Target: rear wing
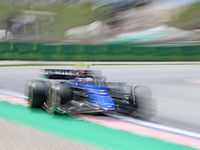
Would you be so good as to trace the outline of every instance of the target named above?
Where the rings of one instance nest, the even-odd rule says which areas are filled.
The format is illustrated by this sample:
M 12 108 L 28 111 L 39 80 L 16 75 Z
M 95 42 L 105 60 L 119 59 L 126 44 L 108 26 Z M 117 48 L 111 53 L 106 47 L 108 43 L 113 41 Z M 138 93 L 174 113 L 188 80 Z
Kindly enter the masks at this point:
M 54 79 L 62 79 L 67 80 L 74 79 L 76 77 L 83 75 L 90 75 L 99 74 L 100 72 L 96 70 L 95 71 L 90 69 L 72 70 L 74 69 L 44 69 L 46 70 L 41 70 L 40 73 L 40 75 L 44 76 L 45 78 Z

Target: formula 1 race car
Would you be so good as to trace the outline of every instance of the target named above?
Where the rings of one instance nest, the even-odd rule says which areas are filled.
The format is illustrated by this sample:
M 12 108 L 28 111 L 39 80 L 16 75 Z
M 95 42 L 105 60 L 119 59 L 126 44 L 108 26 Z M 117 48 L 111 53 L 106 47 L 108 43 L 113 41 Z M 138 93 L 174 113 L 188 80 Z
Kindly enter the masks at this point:
M 26 87 L 27 94 L 30 108 L 40 108 L 45 109 L 48 113 L 73 114 L 93 114 L 111 112 L 121 113 L 127 115 L 132 116 L 136 118 L 150 119 L 155 116 L 157 111 L 155 99 L 153 99 L 151 89 L 147 86 L 140 86 L 136 85 L 130 86 L 126 85 L 126 83 L 110 82 L 106 82 L 106 77 L 102 76 L 100 71 L 90 70 L 92 69 L 72 70 L 48 69 L 44 69 L 42 75 L 45 77 L 52 80 L 44 81 L 46 80 L 36 80 L 28 81 Z

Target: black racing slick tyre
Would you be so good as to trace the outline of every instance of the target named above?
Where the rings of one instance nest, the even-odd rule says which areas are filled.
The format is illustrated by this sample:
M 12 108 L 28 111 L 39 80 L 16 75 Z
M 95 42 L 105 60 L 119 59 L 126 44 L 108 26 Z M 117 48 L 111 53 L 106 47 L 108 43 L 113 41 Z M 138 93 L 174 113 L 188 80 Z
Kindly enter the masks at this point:
M 73 97 L 73 95 L 71 87 L 70 87 L 64 83 L 61 83 L 56 85 L 56 90 L 54 90 L 55 94 L 54 92 L 55 98 L 55 102 L 56 100 L 57 105 L 61 105 L 68 104 L 70 103 Z
M 133 117 L 145 120 L 151 120 L 152 117 L 156 115 L 157 109 L 155 99 L 153 97 L 152 92 L 150 88 L 151 87 L 145 86 L 137 86 L 133 88 L 132 89 L 132 95 L 134 99 L 133 100 L 134 110 L 132 114 Z
M 29 103 L 29 107 L 32 108 L 42 108 L 43 105 L 46 98 L 45 93 L 46 88 L 46 84 L 45 81 L 34 80 L 32 81 L 28 81 L 27 84 L 26 89 L 27 87 L 26 91 L 27 89 L 27 94 Z
M 72 97 L 72 94 L 71 87 L 70 87 L 63 83 L 58 83 L 56 84 L 49 84 L 49 86 L 46 96 L 47 94 L 46 102 L 47 108 L 48 106 L 47 112 L 51 114 L 63 114 L 62 107 L 63 109 L 62 105 L 67 104 L 71 101 Z

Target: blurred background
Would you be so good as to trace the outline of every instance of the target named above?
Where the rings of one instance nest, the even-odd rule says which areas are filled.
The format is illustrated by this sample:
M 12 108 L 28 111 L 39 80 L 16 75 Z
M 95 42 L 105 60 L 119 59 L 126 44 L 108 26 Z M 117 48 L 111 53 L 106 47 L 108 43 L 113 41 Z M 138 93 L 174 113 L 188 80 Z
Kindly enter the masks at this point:
M 200 0 L 5 0 L 0 0 L 0 60 L 35 60 L 50 61 L 68 61 L 75 62 L 87 61 L 101 62 L 106 61 L 115 64 L 123 62 L 121 61 L 131 62 L 144 61 L 143 65 L 129 66 L 93 66 L 102 71 L 107 76 L 109 80 L 134 83 L 148 84 L 152 89 L 158 104 L 158 115 L 154 118 L 153 122 L 159 124 L 187 130 L 200 133 L 199 95 L 199 81 L 200 67 L 199 62 L 193 62 L 193 65 L 187 65 L 188 61 L 200 61 Z M 28 68 L 1 68 L 1 88 L 22 93 L 25 81 L 31 79 L 38 78 L 38 67 Z M 173 65 L 166 65 L 150 65 L 152 61 L 173 61 Z M 51 67 L 55 67 L 56 63 L 52 62 Z M 181 61 L 178 65 L 174 65 L 177 61 Z
M 31 42 L 51 42 L 74 43 L 92 44 L 113 43 L 125 44 L 142 43 L 154 43 L 158 44 L 175 43 L 185 43 L 190 44 L 199 43 L 200 39 L 200 2 L 197 0 L 122 0 L 8 0 L 6 1 L 0 0 L 0 40 L 5 41 L 9 40 Z

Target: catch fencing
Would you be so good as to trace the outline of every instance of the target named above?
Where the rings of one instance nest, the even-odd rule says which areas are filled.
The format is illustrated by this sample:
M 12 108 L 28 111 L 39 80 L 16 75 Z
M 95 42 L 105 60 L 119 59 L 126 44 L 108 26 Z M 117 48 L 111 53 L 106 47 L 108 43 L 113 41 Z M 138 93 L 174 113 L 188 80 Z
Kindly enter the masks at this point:
M 31 60 L 54 61 L 200 61 L 200 45 L 174 46 L 145 46 L 123 45 L 80 45 L 62 44 L 52 43 L 54 44 L 46 43 L 29 43 L 7 42 L 0 42 L 0 60 Z

